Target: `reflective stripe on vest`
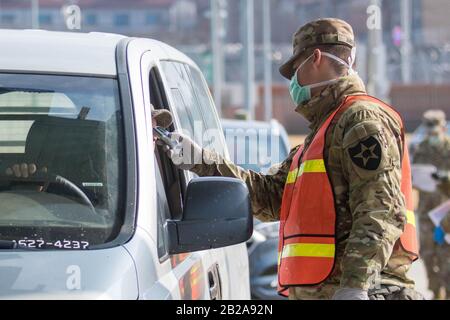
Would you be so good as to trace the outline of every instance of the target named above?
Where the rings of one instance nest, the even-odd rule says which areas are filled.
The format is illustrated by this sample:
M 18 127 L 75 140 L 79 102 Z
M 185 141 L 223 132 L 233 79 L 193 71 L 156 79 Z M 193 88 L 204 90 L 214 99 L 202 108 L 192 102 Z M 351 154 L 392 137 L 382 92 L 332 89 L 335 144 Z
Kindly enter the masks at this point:
M 283 252 L 279 254 L 279 260 L 283 255 L 283 258 L 292 257 L 334 257 L 335 251 L 335 244 L 326 244 L 304 243 L 295 243 L 293 244 L 284 245 Z
M 324 244 L 302 243 L 297 243 L 295 244 L 290 244 L 286 245 L 283 249 L 283 253 L 282 254 L 284 258 L 291 257 L 334 257 L 335 253 L 335 244 Z
M 318 160 L 313 160 L 305 161 L 305 162 L 301 164 L 300 169 L 295 169 L 289 172 L 286 182 L 286 184 L 290 184 L 295 183 L 295 182 L 299 176 L 303 175 L 305 173 L 326 173 L 326 169 L 325 167 L 324 160 L 322 159 L 316 159 Z
M 366 100 L 374 102 L 389 110 L 395 111 L 382 102 L 366 95 L 348 97 L 323 124 L 316 134 L 307 150 L 299 149 L 294 157 L 287 178 L 281 206 L 280 221 L 279 263 L 278 267 L 279 293 L 286 295 L 288 286 L 315 285 L 327 280 L 334 267 L 335 257 L 335 226 L 336 214 L 333 191 L 328 176 L 323 153 L 325 145 L 326 133 L 332 121 L 339 111 L 344 111 L 358 100 Z M 406 216 L 407 224 L 399 242 L 404 250 L 409 253 L 412 259 L 416 259 L 418 250 L 415 232 L 415 220 L 413 208 L 410 166 L 408 151 L 405 146 L 402 162 L 402 178 L 401 189 L 406 201 Z M 399 115 L 397 121 L 403 125 Z
M 407 223 L 413 225 L 415 228 L 416 226 L 415 215 L 413 211 L 409 210 L 408 209 L 406 213 Z

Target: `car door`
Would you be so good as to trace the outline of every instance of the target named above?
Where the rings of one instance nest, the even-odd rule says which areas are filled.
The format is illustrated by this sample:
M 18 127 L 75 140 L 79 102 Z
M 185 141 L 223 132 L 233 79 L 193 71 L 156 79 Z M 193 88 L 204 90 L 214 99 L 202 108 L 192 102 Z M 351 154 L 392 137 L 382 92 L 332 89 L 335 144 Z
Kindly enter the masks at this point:
M 190 65 L 190 78 L 195 93 L 198 99 L 202 114 L 204 118 L 205 128 L 208 133 L 205 137 L 206 143 L 206 148 L 212 148 L 219 152 L 225 159 L 230 159 L 225 139 L 218 115 L 206 81 L 198 68 Z M 249 269 L 247 248 L 245 243 L 219 249 L 219 252 L 225 257 L 228 269 L 227 276 L 230 295 L 227 297 L 230 299 L 250 299 L 249 280 Z
M 161 148 L 155 147 L 155 167 L 157 207 L 157 242 L 160 273 L 159 277 L 161 284 L 167 288 L 174 285 L 173 279 L 176 279 L 176 285 L 180 299 L 220 299 L 222 295 L 220 281 L 217 270 L 219 266 L 209 250 L 183 254 L 169 255 L 166 248 L 164 223 L 168 219 L 176 219 L 182 217 L 185 190 L 189 179 L 185 173 L 176 169 Z M 144 94 L 143 99 L 149 108 L 166 109 L 171 110 L 175 117 L 171 130 L 178 129 L 181 121 L 173 111 L 169 95 L 163 84 L 161 75 L 162 71 L 158 62 L 158 57 L 150 51 L 143 54 L 141 62 L 142 85 Z M 151 125 L 151 114 L 146 112 L 147 123 Z
M 163 74 L 163 81 L 174 113 L 179 121 L 178 131 L 182 131 L 194 139 L 199 144 L 205 146 L 205 144 L 211 146 L 214 140 L 213 133 L 210 138 L 203 139 L 203 135 L 206 129 L 203 112 L 200 106 L 197 95 L 192 86 L 189 70 L 189 65 L 185 63 L 165 60 L 160 62 Z M 229 297 L 229 281 L 228 276 L 229 272 L 223 248 L 208 251 L 211 261 L 210 272 L 209 277 L 215 278 L 212 290 L 214 295 L 224 298 Z M 187 172 L 183 172 L 187 180 L 194 178 L 194 174 Z M 223 144 L 216 144 L 217 151 L 223 153 Z M 220 292 L 215 286 L 220 284 Z
M 161 66 L 164 71 L 166 88 L 169 88 L 171 97 L 175 111 L 181 119 L 181 127 L 194 141 L 205 148 L 212 149 L 228 159 L 227 149 L 218 117 L 212 99 L 205 81 L 201 73 L 197 67 L 191 64 L 167 60 L 161 62 Z M 245 244 L 241 244 L 234 246 L 220 249 L 210 250 L 213 260 L 218 266 L 218 271 L 222 287 L 222 297 L 226 299 L 243 299 L 249 297 L 249 293 L 248 284 L 249 280 L 248 271 L 248 258 Z M 189 173 L 188 178 L 194 177 L 196 175 Z

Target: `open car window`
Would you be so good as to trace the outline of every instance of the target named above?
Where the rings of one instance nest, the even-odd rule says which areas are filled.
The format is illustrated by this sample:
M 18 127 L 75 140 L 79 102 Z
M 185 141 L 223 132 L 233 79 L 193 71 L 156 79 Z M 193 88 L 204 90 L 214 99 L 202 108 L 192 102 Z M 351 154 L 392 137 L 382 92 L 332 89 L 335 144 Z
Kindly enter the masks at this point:
M 161 61 L 162 70 L 163 68 L 171 94 L 174 101 L 174 106 L 180 119 L 182 129 L 198 144 L 206 148 L 214 150 L 224 156 L 225 150 L 222 140 L 219 138 L 222 134 L 219 120 L 215 112 L 215 108 L 210 95 L 209 90 L 200 72 L 187 64 L 173 61 Z

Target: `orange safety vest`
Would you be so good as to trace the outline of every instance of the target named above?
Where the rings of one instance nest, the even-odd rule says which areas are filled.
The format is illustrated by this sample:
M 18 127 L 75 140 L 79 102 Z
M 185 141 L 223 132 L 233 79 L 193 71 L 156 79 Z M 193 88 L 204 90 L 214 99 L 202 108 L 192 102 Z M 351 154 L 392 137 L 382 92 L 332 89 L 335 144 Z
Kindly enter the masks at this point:
M 289 286 L 316 285 L 326 280 L 333 270 L 335 261 L 336 225 L 336 213 L 333 192 L 324 158 L 324 150 L 327 131 L 332 121 L 338 113 L 344 111 L 357 101 L 367 101 L 374 102 L 393 112 L 402 125 L 403 147 L 401 192 L 405 196 L 407 212 L 407 224 L 397 244 L 410 255 L 412 261 L 418 258 L 418 253 L 413 206 L 410 165 L 408 151 L 404 141 L 403 121 L 395 110 L 378 99 L 365 95 L 354 95 L 346 98 L 338 109 L 331 114 L 316 134 L 307 150 L 300 147 L 293 159 L 286 183 L 281 204 L 278 273 L 279 293 L 285 295 Z

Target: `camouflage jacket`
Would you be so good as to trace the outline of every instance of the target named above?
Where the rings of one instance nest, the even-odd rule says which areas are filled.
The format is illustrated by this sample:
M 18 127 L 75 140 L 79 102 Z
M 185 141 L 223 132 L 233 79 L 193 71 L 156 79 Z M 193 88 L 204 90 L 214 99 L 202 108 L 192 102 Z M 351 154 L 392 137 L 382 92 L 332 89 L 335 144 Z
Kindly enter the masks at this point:
M 403 197 L 400 192 L 401 169 L 400 164 L 402 149 L 400 126 L 394 118 L 379 105 L 367 102 L 356 102 L 331 124 L 327 134 L 324 155 L 334 193 L 337 219 L 337 227 L 336 264 L 331 276 L 324 282 L 317 286 L 292 288 L 289 296 L 298 299 L 330 299 L 339 287 L 361 288 L 367 290 L 381 283 L 399 285 L 403 287 L 414 287 L 414 282 L 406 277 L 411 261 L 395 245 L 406 223 L 406 211 Z M 223 159 L 214 152 L 204 150 L 204 161 L 211 164 L 198 164 L 192 170 L 200 176 L 224 176 L 240 178 L 246 183 L 250 191 L 254 216 L 263 221 L 274 221 L 279 219 L 279 212 L 285 183 L 292 159 L 298 149 L 297 146 L 279 167 L 278 171 L 271 175 L 264 175 L 250 171 L 246 171 Z M 318 130 L 326 119 L 341 103 L 346 96 L 365 93 L 364 85 L 358 76 L 348 76 L 329 86 L 306 104 L 297 108 L 298 112 L 311 122 L 311 132 L 307 137 L 304 144 L 306 149 Z M 362 145 L 368 141 L 379 147 L 376 154 L 366 154 L 364 159 L 356 159 L 363 154 Z M 359 148 L 360 153 L 353 151 Z
M 434 166 L 440 171 L 450 170 L 450 137 L 446 136 L 444 140 L 438 145 L 432 145 L 426 139 L 420 143 L 413 155 L 413 162 L 416 164 L 429 164 Z M 439 205 L 447 199 L 445 198 L 450 196 L 450 190 L 447 191 L 447 187 L 445 183 L 438 186 L 441 192 L 430 193 L 430 192 L 419 191 L 419 205 L 418 212 L 421 223 L 430 224 L 432 223 L 428 216 L 428 212 Z
M 438 185 L 439 190 L 441 193 L 437 193 L 431 194 L 422 192 L 420 195 L 420 200 L 421 200 L 419 208 L 425 207 L 424 213 L 432 209 L 450 197 L 450 136 L 445 136 L 445 138 L 441 144 L 437 145 L 432 145 L 425 139 L 418 147 L 414 155 L 414 162 L 417 163 L 434 165 L 439 170 L 444 171 L 448 171 L 449 178 L 447 182 L 444 182 Z M 442 220 L 441 225 L 446 233 L 450 233 L 450 213 Z M 424 198 L 427 206 L 426 208 L 424 204 L 422 207 L 422 199 Z M 429 221 L 432 221 L 426 216 Z
M 439 185 L 439 189 L 446 198 L 447 201 L 449 197 L 450 199 L 450 180 L 446 181 L 448 182 L 444 182 Z M 443 219 L 441 222 L 441 227 L 444 229 L 445 233 L 446 233 L 450 234 L 450 211 Z M 450 171 L 448 174 L 450 179 Z

